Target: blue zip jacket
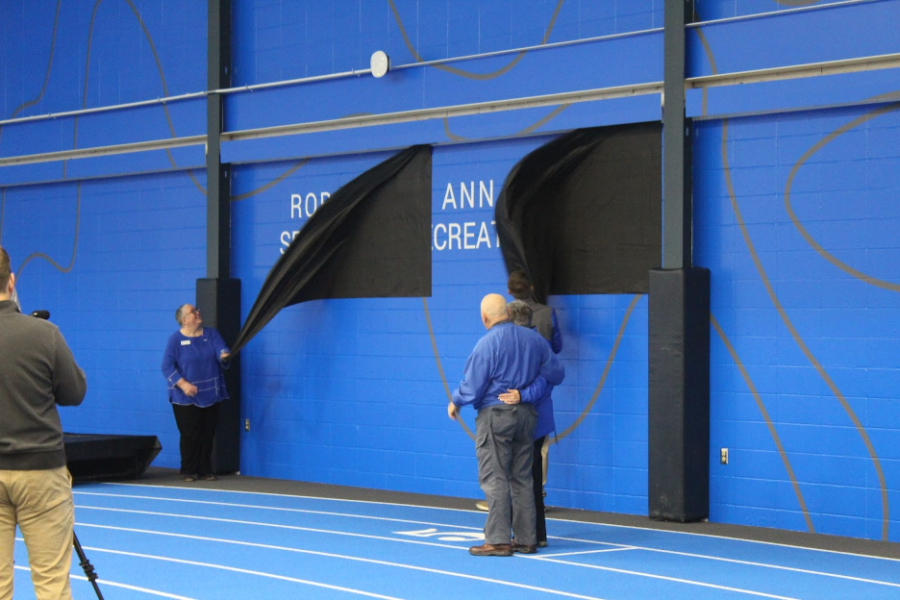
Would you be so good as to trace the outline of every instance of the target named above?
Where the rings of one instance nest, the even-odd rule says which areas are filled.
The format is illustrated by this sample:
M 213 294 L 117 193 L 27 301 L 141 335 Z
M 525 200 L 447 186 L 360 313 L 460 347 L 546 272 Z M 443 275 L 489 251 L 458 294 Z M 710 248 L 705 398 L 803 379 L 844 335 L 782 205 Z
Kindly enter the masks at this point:
M 225 365 L 220 357 L 222 352 L 229 352 L 228 348 L 218 332 L 214 328 L 204 327 L 201 335 L 197 337 L 188 337 L 177 331 L 169 337 L 161 367 L 168 385 L 170 403 L 182 405 L 195 405 L 199 407 L 207 407 L 229 397 L 225 386 L 223 369 Z M 182 377 L 199 389 L 195 397 L 188 397 L 176 384 Z
M 541 374 L 550 385 L 558 385 L 564 378 L 564 368 L 542 336 L 531 329 L 515 325 L 507 320 L 494 325 L 478 342 L 467 360 L 462 381 L 452 395 L 452 401 L 458 407 L 472 405 L 477 411 L 488 406 L 503 404 L 497 396 L 511 389 L 524 389 Z

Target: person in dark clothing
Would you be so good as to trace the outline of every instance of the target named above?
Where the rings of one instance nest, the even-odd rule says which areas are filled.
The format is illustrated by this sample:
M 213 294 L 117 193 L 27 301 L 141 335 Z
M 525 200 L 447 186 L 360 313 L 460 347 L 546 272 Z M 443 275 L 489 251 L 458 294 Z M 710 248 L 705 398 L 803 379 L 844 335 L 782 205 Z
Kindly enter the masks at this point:
M 533 299 L 534 285 L 523 270 L 510 272 L 507 288 L 511 296 L 526 303 L 532 312 L 531 325 L 547 340 L 555 354 L 559 354 L 563 348 L 563 340 L 555 309 L 537 302 Z M 541 509 L 538 519 L 539 546 L 546 546 L 546 531 L 543 511 L 545 494 L 544 489 L 547 479 L 550 436 L 555 430 L 553 415 L 553 404 L 548 391 L 546 400 L 541 403 L 545 417 L 540 423 L 545 426 L 537 428 L 539 435 L 535 441 L 535 472 L 540 463 L 540 477 L 535 479 L 535 489 L 538 489 L 537 481 L 540 481 L 539 493 Z
M 15 276 L 12 272 L 8 253 L 0 247 L 0 415 L 0 575 L 0 600 L 13 597 L 13 557 L 15 530 L 18 524 L 27 548 L 33 586 L 38 600 L 72 600 L 69 573 L 72 564 L 74 505 L 63 440 L 63 434 L 57 406 L 75 406 L 83 402 L 87 387 L 85 374 L 77 364 L 59 329 L 48 321 L 21 314 L 15 300 Z
M 547 547 L 547 537 L 542 476 L 545 472 L 543 467 L 542 454 L 547 436 L 555 430 L 555 422 L 553 413 L 552 386 L 540 375 L 531 386 L 522 390 L 513 390 L 499 395 L 499 399 L 508 404 L 515 404 L 521 402 L 533 402 L 537 411 L 537 423 L 534 435 L 534 457 L 532 469 L 533 487 L 536 517 L 537 546 Z M 516 300 L 508 304 L 510 318 L 514 324 L 531 328 L 532 311 L 524 301 Z
M 197 477 L 209 481 L 215 480 L 211 462 L 214 435 L 217 425 L 218 403 L 229 397 L 225 387 L 223 370 L 231 353 L 216 329 L 203 327 L 200 311 L 190 304 L 184 304 L 177 309 L 175 316 L 180 328 L 168 340 L 161 367 L 168 384 L 169 398 L 180 434 L 181 472 L 184 481 L 193 482 Z
M 533 297 L 534 286 L 524 271 L 513 271 L 508 278 L 508 291 L 511 296 L 526 303 L 532 311 L 532 320 L 531 325 L 549 342 L 554 353 L 559 354 L 563 348 L 563 342 L 555 309 L 535 301 Z

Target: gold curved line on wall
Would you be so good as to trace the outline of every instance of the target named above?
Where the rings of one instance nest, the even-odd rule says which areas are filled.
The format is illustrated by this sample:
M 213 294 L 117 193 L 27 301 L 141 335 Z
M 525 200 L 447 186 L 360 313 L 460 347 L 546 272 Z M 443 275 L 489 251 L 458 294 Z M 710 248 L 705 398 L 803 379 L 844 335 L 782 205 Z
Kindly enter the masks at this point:
M 23 103 L 15 109 L 9 118 L 13 119 L 23 110 L 40 102 L 47 88 L 50 76 L 56 42 L 60 9 L 61 4 L 61 0 L 58 0 L 55 13 L 51 43 L 51 47 L 49 55 L 47 68 L 44 81 L 40 91 L 37 97 Z M 0 126 L 0 136 L 2 136 L 2 126 Z
M 428 328 L 431 343 L 437 366 L 444 389 L 448 399 L 448 404 L 452 399 L 452 395 L 442 366 L 432 325 L 426 297 L 422 298 L 426 321 Z M 460 415 L 456 420 L 471 439 L 474 440 L 474 436 Z
M 777 450 L 791 482 L 794 492 L 801 509 L 809 532 L 815 534 L 815 529 L 810 516 L 801 490 L 792 467 L 770 416 L 747 370 L 740 359 L 735 349 L 720 325 L 711 312 L 710 322 L 729 352 L 735 365 L 736 365 L 753 397 L 758 409 L 763 417 L 770 434 L 776 446 Z
M 552 111 L 533 124 L 513 134 L 513 136 L 521 136 L 529 134 L 550 121 L 572 105 L 572 103 L 566 103 L 558 106 Z M 443 119 L 445 133 L 450 140 L 458 142 L 474 141 L 479 138 L 468 138 L 452 133 L 449 127 L 449 119 L 445 116 Z
M 28 263 L 37 258 L 41 258 L 45 260 L 60 272 L 67 273 L 73 268 L 76 257 L 80 225 L 81 182 L 77 182 L 76 205 L 76 219 L 74 240 L 72 254 L 68 266 L 63 267 L 48 255 L 42 252 L 33 253 L 27 256 L 19 267 L 16 273 L 16 279 L 20 280 L 22 271 Z
M 900 100 L 900 91 L 893 91 L 871 97 L 867 99 L 867 102 L 880 102 L 878 101 L 888 102 Z
M 88 38 L 86 45 L 86 53 L 84 83 L 82 108 L 86 107 L 86 101 L 88 90 L 90 63 L 90 58 L 95 18 L 100 5 L 103 0 L 96 0 L 92 10 L 91 18 L 89 24 Z M 78 138 L 78 131 L 79 117 L 75 115 L 73 126 L 73 148 L 77 148 Z M 67 176 L 67 161 L 63 161 L 63 179 Z
M 558 106 L 547 115 L 538 121 L 522 130 L 514 135 L 525 135 L 529 134 L 550 121 L 572 105 L 572 103 L 566 103 Z
M 456 142 L 464 142 L 469 141 L 472 139 L 457 135 L 452 132 L 449 127 L 449 120 L 446 116 L 443 119 L 444 130 L 446 135 L 449 140 Z
M 766 423 L 792 485 L 807 526 L 809 532 L 815 533 L 815 529 L 801 490 L 786 452 L 781 443 L 776 427 L 771 420 L 750 376 L 727 337 L 711 312 L 710 315 L 710 322 L 716 330 L 732 357 L 733 361 L 741 373 L 748 388 L 753 396 L 758 408 Z M 718 74 L 718 69 L 714 54 L 709 43 L 700 27 L 694 28 L 700 40 L 709 63 L 713 74 Z M 704 88 L 702 94 L 702 114 L 706 116 L 708 109 L 708 89 Z M 730 170 L 726 165 L 725 170 L 730 185 Z M 727 133 L 722 135 L 727 138 Z M 749 234 L 746 239 L 749 240 Z
M 525 55 L 529 51 L 520 51 L 510 63 L 491 73 L 473 73 L 447 65 L 435 64 L 428 66 L 459 76 L 475 80 L 489 80 L 501 76 L 513 68 Z M 410 53 L 417 62 L 425 62 L 412 44 L 407 34 L 401 18 L 393 0 L 388 0 L 391 9 L 405 44 Z M 564 0 L 559 0 L 550 21 L 540 45 L 546 44 L 554 26 Z
M 131 9 L 147 40 L 156 64 L 160 79 L 164 97 L 168 97 L 167 85 L 162 65 L 151 35 L 138 10 L 131 0 L 123 0 Z M 104 0 L 96 0 L 91 17 L 87 44 L 82 108 L 86 108 L 89 80 L 89 70 L 91 49 L 95 18 L 100 4 Z M 163 109 L 172 138 L 178 138 L 167 105 L 162 103 Z M 201 194 L 206 195 L 206 190 L 196 178 L 192 170 L 188 169 L 186 173 Z M 170 149 L 164 149 L 172 167 L 177 169 L 178 166 Z M 73 148 L 77 148 L 78 126 L 78 117 L 76 116 L 74 122 L 74 135 Z M 63 176 L 65 177 L 67 162 L 63 161 Z
M 631 315 L 642 295 L 636 294 L 629 305 L 621 323 L 614 343 L 609 355 L 600 380 L 590 400 L 577 419 L 567 428 L 561 433 L 556 435 L 553 440 L 553 443 L 557 443 L 572 433 L 581 423 L 586 417 L 595 403 L 604 385 L 622 339 L 625 330 Z
M 162 65 L 157 51 L 151 35 L 144 22 L 138 10 L 131 0 L 125 0 L 131 9 L 147 40 L 156 64 L 164 94 L 168 98 L 167 86 Z M 165 114 L 167 123 L 173 138 L 178 138 L 167 105 L 162 105 Z M 187 174 L 201 194 L 206 195 L 206 191 L 196 178 L 192 170 L 186 170 Z M 172 154 L 170 149 L 166 149 L 166 153 L 172 166 L 177 169 L 178 166 Z
M 843 394 L 799 334 L 779 300 L 756 251 L 740 212 L 731 178 L 727 152 L 728 119 L 722 119 L 722 142 L 721 149 L 724 173 L 728 193 L 736 219 L 749 252 L 772 303 L 796 343 L 808 360 L 831 390 L 856 428 L 871 458 L 879 480 L 882 500 L 882 540 L 888 541 L 889 511 L 889 504 L 886 481 L 878 456 L 865 429 Z
M 694 30 L 700 41 L 710 65 L 712 74 L 718 74 L 718 70 L 713 52 L 709 43 L 704 33 L 700 27 L 697 27 L 692 30 Z M 702 103 L 701 114 L 705 116 L 708 111 L 708 88 L 704 87 L 702 90 Z
M 266 191 L 282 181 L 307 163 L 309 159 L 308 158 L 304 158 L 286 171 L 271 181 L 256 189 L 243 194 L 231 197 L 231 201 L 235 202 L 246 199 L 253 196 Z
M 823 147 L 843 134 L 877 117 L 900 109 L 900 102 L 875 109 L 843 125 L 820 140 L 804 153 L 791 170 L 787 179 L 784 197 L 785 207 L 791 220 L 796 228 L 809 245 L 826 260 L 839 269 L 852 276 L 870 285 L 895 292 L 900 292 L 900 285 L 870 276 L 846 264 L 823 248 L 804 227 L 793 210 L 790 199 L 790 194 L 794 179 L 798 171 L 806 162 L 810 158 Z

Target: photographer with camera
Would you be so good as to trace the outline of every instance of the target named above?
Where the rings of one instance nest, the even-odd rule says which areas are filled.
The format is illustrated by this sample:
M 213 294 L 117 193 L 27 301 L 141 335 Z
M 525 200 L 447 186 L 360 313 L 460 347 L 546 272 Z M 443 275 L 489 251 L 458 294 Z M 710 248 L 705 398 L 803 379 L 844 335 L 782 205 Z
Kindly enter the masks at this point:
M 21 314 L 15 301 L 15 279 L 7 252 L 0 247 L 0 415 L 0 567 L 0 600 L 10 600 L 13 594 L 13 562 L 16 524 L 20 528 L 27 548 L 35 594 L 38 600 L 71 599 L 69 572 L 72 564 L 74 509 L 70 476 L 67 470 L 62 429 L 56 405 L 80 405 L 86 393 L 86 380 L 58 328 L 50 322 Z

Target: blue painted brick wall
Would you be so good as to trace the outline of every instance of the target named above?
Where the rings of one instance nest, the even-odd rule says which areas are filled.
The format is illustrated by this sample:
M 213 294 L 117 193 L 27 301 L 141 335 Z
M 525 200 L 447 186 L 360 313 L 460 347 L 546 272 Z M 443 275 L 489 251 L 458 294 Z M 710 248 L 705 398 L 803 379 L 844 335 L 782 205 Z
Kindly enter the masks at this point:
M 696 201 L 698 263 L 713 271 L 712 310 L 758 394 L 754 397 L 720 336 L 713 332 L 711 520 L 809 530 L 785 464 L 790 465 L 814 531 L 863 537 L 881 537 L 885 507 L 897 502 L 896 415 L 874 399 L 895 394 L 897 331 L 894 319 L 898 299 L 895 269 L 900 252 L 894 219 L 896 199 L 872 190 L 899 189 L 895 169 L 900 166 L 900 149 L 885 144 L 896 136 L 900 119 L 896 110 L 850 109 L 772 117 L 733 119 L 727 123 L 728 165 L 720 158 L 724 128 L 720 121 L 699 124 L 695 174 L 701 194 Z M 730 465 L 718 464 L 718 447 L 730 447 Z M 734 199 L 720 192 L 725 177 L 733 181 Z M 828 141 L 827 135 L 853 122 L 859 125 Z M 804 239 L 798 224 L 814 239 L 818 249 Z M 740 221 L 745 225 L 750 246 L 741 232 Z M 742 219 L 731 207 L 735 201 Z M 766 290 L 766 279 L 775 297 Z
M 694 127 L 695 263 L 712 271 L 710 520 L 896 540 L 900 460 L 898 259 L 900 112 L 892 105 L 810 110 L 896 92 L 900 85 L 890 69 L 853 76 L 716 88 L 708 92 L 709 113 L 783 108 L 802 109 L 771 116 L 700 120 Z M 432 294 L 427 298 L 320 301 L 288 308 L 244 350 L 242 418 L 251 419 L 251 430 L 242 434 L 242 472 L 257 475 L 478 498 L 473 444 L 459 425 L 447 420 L 445 384 L 455 387 L 470 349 L 483 331 L 476 308 L 483 293 L 502 290 L 505 272 L 496 248 L 480 239 L 481 224 L 491 221 L 492 207 L 478 204 L 482 185 L 496 196 L 512 164 L 552 136 L 540 134 L 578 126 L 658 118 L 659 97 L 652 96 L 461 117 L 389 128 L 370 128 L 297 136 L 245 147 L 233 172 L 233 273 L 242 279 L 244 315 L 281 248 L 327 194 L 391 154 L 383 149 L 412 141 L 435 143 L 432 202 Z M 165 448 L 155 464 L 177 467 L 177 436 L 158 365 L 177 305 L 193 300 L 195 280 L 206 275 L 204 173 L 180 170 L 203 161 L 196 147 L 169 156 L 144 154 L 3 169 L 0 234 L 20 275 L 24 309 L 49 308 L 88 373 L 91 389 L 83 407 L 61 411 L 68 431 L 156 434 Z M 506 73 L 483 82 L 431 68 L 411 68 L 378 81 L 363 77 L 235 95 L 226 104 L 228 128 L 295 123 L 358 114 L 519 97 L 661 79 L 662 1 L 455 0 L 443 3 L 397 0 L 343 6 L 315 1 L 240 0 L 233 3 L 234 83 L 240 85 L 365 69 L 374 49 L 386 50 L 396 66 L 479 53 L 656 29 L 649 33 L 533 51 Z M 0 2 L 0 119 L 203 91 L 206 85 L 206 4 L 145 1 L 100 3 L 92 26 L 92 3 L 61 3 L 55 48 L 51 56 L 56 2 Z M 554 393 L 559 443 L 551 449 L 548 504 L 644 515 L 647 504 L 647 298 L 627 296 L 551 297 L 564 332 L 567 379 Z M 694 25 L 688 38 L 690 75 L 723 72 L 897 51 L 896 0 L 850 3 L 799 11 L 774 1 L 701 0 L 695 6 L 706 21 L 776 12 L 780 14 L 700 25 L 711 51 L 704 49 Z M 0 157 L 205 132 L 203 100 L 163 110 L 157 107 L 78 119 L 61 119 L 0 129 Z M 495 72 L 515 59 L 513 54 L 455 63 L 471 72 Z M 798 222 L 820 248 L 813 247 L 789 215 L 787 198 Z M 732 452 L 729 466 L 717 462 L 722 446 Z M 170 174 L 108 177 L 164 169 Z M 291 214 L 293 194 L 300 196 L 302 211 Z M 471 188 L 476 206 L 459 205 Z M 69 177 L 83 180 L 28 185 Z

